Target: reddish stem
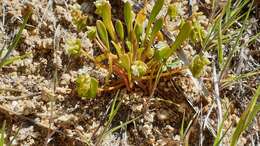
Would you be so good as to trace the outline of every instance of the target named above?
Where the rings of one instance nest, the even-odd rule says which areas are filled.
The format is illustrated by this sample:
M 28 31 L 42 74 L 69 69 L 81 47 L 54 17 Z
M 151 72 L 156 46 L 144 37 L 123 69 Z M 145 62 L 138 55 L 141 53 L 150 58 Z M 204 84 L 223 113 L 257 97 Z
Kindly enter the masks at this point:
M 120 68 L 116 65 L 113 65 L 112 67 L 114 72 L 123 80 L 125 84 L 128 91 L 131 91 L 131 88 L 130 87 L 128 78 L 125 72 Z

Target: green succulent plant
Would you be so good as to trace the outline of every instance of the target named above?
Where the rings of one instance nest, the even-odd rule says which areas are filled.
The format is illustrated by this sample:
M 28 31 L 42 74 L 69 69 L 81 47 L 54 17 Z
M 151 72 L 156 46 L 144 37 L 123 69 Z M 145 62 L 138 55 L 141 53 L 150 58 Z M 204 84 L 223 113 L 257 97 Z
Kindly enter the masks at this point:
M 171 4 L 170 4 L 168 8 L 167 14 L 169 15 L 171 19 L 175 18 L 178 14 L 177 7 L 175 3 Z
M 192 62 L 189 67 L 194 77 L 199 78 L 202 74 L 204 70 L 206 65 L 210 64 L 210 61 L 205 57 L 201 55 L 197 55 L 193 58 Z
M 164 16 L 157 18 L 158 15 L 164 3 L 164 0 L 157 0 L 149 16 L 147 14 L 146 6 L 137 13 L 134 12 L 130 3 L 126 2 L 124 5 L 124 21 L 118 20 L 112 21 L 111 6 L 108 0 L 98 0 L 95 2 L 96 8 L 96 12 L 103 20 L 96 20 L 96 26 L 88 26 L 86 32 L 89 39 L 94 41 L 98 46 L 102 53 L 94 57 L 89 55 L 85 55 L 96 63 L 97 66 L 105 68 L 110 72 L 106 79 L 107 86 L 110 81 L 110 76 L 113 74 L 117 76 L 130 91 L 134 83 L 142 81 L 145 75 L 145 79 L 153 79 L 161 69 L 161 66 L 165 64 L 168 58 L 173 55 L 177 49 L 181 47 L 182 43 L 188 39 L 193 30 L 192 21 L 190 20 L 185 21 L 180 28 L 180 31 L 173 44 L 168 44 L 164 38 L 161 31 L 164 26 Z M 79 44 L 75 43 L 75 47 L 73 48 L 72 55 L 75 52 L 80 54 L 88 54 L 82 50 L 78 51 Z M 165 15 L 173 14 L 175 12 L 169 12 Z M 145 23 L 147 21 L 147 26 Z M 81 95 L 85 94 L 79 93 Z
M 84 15 L 80 9 L 80 5 L 76 4 L 72 6 L 71 5 L 71 10 L 72 22 L 76 27 L 78 31 L 81 31 L 87 27 L 87 24 L 88 16 Z
M 81 74 L 83 75 L 79 75 L 76 80 L 76 84 L 77 88 L 76 89 L 79 96 L 83 98 L 89 99 L 95 97 L 98 91 L 98 82 L 95 78 L 91 77 L 87 74 Z
M 79 39 L 71 39 L 67 41 L 66 44 L 67 45 L 66 50 L 67 54 L 69 54 L 71 56 L 76 56 L 81 54 L 82 44 L 81 45 L 81 40 Z

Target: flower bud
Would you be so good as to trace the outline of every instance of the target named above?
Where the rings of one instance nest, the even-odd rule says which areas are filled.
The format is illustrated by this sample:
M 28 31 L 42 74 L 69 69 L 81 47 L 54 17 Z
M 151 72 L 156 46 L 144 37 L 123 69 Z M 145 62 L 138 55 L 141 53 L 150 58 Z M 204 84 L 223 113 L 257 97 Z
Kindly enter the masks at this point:
M 132 73 L 133 75 L 137 77 L 141 77 L 142 76 L 146 74 L 144 73 L 146 73 L 148 68 L 146 64 L 144 62 L 140 61 L 135 61 L 131 67 Z

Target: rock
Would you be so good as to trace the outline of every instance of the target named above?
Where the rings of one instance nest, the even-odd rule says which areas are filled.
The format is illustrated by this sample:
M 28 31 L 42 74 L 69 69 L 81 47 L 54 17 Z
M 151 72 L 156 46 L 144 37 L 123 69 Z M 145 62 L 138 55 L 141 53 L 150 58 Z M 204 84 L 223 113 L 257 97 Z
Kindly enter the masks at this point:
M 159 111 L 158 111 L 156 115 L 159 120 L 163 121 L 169 119 L 170 116 L 169 111 L 165 110 L 161 110 Z

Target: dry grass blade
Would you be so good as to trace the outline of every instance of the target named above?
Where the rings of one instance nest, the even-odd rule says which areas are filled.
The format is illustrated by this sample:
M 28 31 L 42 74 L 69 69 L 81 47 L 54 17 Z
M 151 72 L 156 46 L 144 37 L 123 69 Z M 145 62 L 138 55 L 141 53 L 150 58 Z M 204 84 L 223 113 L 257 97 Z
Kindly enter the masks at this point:
M 260 68 L 256 68 L 258 69 L 255 69 L 255 71 L 253 71 L 246 73 L 238 75 L 232 75 L 221 81 L 221 90 L 223 90 L 224 88 L 228 88 L 227 87 L 237 83 L 237 81 L 247 79 L 245 78 L 249 78 L 255 76 L 259 76 L 260 74 Z
M 220 99 L 219 84 L 218 76 L 216 72 L 216 67 L 214 62 L 213 65 L 213 77 L 214 91 L 214 95 L 213 93 L 217 107 L 218 113 L 217 112 L 218 118 L 218 136 L 221 137 L 222 137 L 222 126 L 223 128 L 222 120 L 223 122 L 222 108 Z M 221 146 L 221 143 L 220 144 Z

